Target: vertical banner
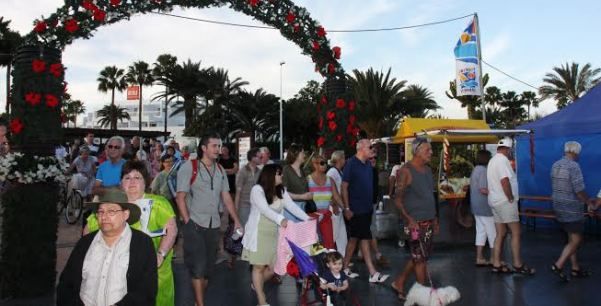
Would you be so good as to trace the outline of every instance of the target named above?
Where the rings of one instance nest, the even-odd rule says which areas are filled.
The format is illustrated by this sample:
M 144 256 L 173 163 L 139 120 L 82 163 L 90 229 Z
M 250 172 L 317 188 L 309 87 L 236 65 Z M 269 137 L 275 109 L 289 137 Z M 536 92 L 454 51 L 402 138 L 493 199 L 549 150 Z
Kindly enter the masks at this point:
M 467 95 L 478 96 L 482 95 L 481 84 L 480 58 L 480 54 L 477 31 L 477 24 L 474 18 L 461 35 L 454 49 L 454 52 L 456 60 L 456 84 L 457 96 L 463 96 Z

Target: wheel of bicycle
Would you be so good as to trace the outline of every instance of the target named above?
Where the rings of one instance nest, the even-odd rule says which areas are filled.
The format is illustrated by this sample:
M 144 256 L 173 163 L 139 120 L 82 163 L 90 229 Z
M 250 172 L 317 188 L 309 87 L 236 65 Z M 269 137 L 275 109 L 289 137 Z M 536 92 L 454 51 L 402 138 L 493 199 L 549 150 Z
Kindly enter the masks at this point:
M 75 224 L 80 217 L 82 213 L 83 207 L 83 197 L 80 192 L 76 190 L 72 190 L 67 199 L 66 207 L 65 212 L 65 218 L 68 224 Z
M 57 206 L 57 215 L 59 215 L 62 213 L 65 206 L 65 202 L 67 199 L 65 187 L 63 184 L 60 184 L 59 187 L 58 197 Z

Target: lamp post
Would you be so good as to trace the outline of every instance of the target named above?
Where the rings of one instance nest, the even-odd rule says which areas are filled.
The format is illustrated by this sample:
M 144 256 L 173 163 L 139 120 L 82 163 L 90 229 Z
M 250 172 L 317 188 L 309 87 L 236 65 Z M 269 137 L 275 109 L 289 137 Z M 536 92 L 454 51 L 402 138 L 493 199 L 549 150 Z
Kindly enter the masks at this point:
M 282 98 L 283 90 L 282 92 L 283 85 L 282 87 L 283 81 L 283 66 L 285 63 L 285 61 L 282 61 L 279 63 L 280 67 L 280 95 L 279 116 L 279 131 L 280 137 L 279 152 L 280 160 L 283 160 L 283 96 Z

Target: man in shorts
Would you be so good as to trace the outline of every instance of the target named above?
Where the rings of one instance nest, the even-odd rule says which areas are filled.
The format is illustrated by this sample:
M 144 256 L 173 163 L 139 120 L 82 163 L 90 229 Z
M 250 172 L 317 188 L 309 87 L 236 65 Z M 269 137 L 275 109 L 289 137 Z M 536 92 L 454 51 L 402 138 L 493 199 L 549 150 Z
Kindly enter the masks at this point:
M 361 252 L 370 275 L 369 282 L 374 283 L 383 283 L 388 277 L 388 275 L 382 274 L 376 270 L 371 257 L 370 247 L 370 243 L 372 236 L 370 229 L 373 211 L 373 193 L 377 191 L 373 189 L 373 170 L 369 158 L 374 157 L 373 147 L 368 139 L 363 139 L 358 142 L 356 147 L 357 153 L 347 161 L 343 171 L 342 180 L 342 196 L 344 207 L 344 215 L 348 222 L 350 233 L 350 239 L 347 245 L 344 261 L 345 273 L 350 277 L 355 277 L 358 275 L 351 272 L 348 266 L 356 248 L 358 241 L 360 244 Z
M 533 275 L 535 270 L 529 267 L 522 262 L 520 250 L 520 228 L 518 206 L 518 201 L 519 197 L 517 176 L 510 164 L 509 158 L 511 155 L 513 145 L 513 141 L 510 137 L 505 137 L 498 142 L 497 153 L 489 162 L 487 169 L 487 180 L 489 191 L 488 202 L 492 210 L 497 234 L 495 240 L 493 252 L 493 266 L 492 271 L 495 273 L 509 273 L 514 272 L 529 275 Z M 514 271 L 506 266 L 501 264 L 501 253 L 503 249 L 503 245 L 508 229 L 511 233 L 511 245 Z
M 209 279 L 213 273 L 219 245 L 219 232 L 221 219 L 219 213 L 219 207 L 221 200 L 234 222 L 235 229 L 243 230 L 241 225 L 232 199 L 229 190 L 229 186 L 225 170 L 216 162 L 221 149 L 221 140 L 217 134 L 207 134 L 202 137 L 197 151 L 199 155 L 197 160 L 187 160 L 177 172 L 177 186 L 176 203 L 184 224 L 181 229 L 184 241 L 184 262 L 188 269 L 191 277 L 196 306 L 204 306 L 204 298 Z
M 436 213 L 436 203 L 434 197 L 434 181 L 432 170 L 428 165 L 432 156 L 432 148 L 428 138 L 418 137 L 412 141 L 412 150 L 413 156 L 412 160 L 404 164 L 398 172 L 399 176 L 397 180 L 395 203 L 400 213 L 400 218 L 404 220 L 405 228 L 405 233 L 409 235 L 408 244 L 411 255 L 411 260 L 407 262 L 402 272 L 390 286 L 397 291 L 398 297 L 401 301 L 405 299 L 404 288 L 405 283 L 410 274 L 414 272 L 418 283 L 426 286 L 427 266 L 427 261 L 430 256 L 432 245 L 433 235 L 439 231 L 439 225 Z

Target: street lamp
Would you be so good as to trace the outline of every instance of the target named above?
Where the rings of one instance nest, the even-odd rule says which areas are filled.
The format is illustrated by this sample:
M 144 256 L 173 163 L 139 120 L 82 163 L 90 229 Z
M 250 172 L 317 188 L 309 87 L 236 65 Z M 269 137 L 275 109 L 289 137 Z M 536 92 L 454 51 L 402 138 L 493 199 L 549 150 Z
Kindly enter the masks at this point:
M 282 61 L 279 63 L 280 67 L 280 95 L 279 116 L 279 131 L 280 137 L 279 152 L 280 160 L 283 160 L 283 95 L 282 97 L 283 91 L 282 92 L 283 85 L 282 87 L 283 81 L 283 66 L 285 63 L 285 61 Z

